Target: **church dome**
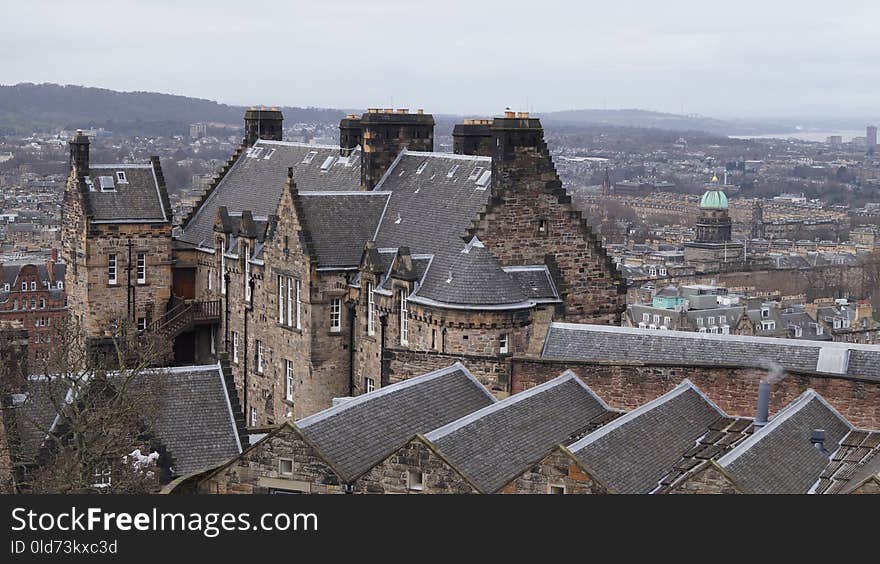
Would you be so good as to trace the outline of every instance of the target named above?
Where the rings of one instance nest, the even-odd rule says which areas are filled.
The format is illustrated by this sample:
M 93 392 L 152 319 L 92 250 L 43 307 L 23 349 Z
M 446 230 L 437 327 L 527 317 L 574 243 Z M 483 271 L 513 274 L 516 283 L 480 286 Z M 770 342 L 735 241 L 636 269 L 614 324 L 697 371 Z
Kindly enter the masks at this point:
M 700 209 L 728 209 L 728 200 L 724 192 L 719 189 L 710 189 L 705 192 L 701 199 L 700 204 Z
M 717 175 L 713 175 L 711 182 L 706 187 L 706 191 L 702 197 L 700 204 L 700 209 L 728 209 L 728 201 L 726 196 L 718 182 Z

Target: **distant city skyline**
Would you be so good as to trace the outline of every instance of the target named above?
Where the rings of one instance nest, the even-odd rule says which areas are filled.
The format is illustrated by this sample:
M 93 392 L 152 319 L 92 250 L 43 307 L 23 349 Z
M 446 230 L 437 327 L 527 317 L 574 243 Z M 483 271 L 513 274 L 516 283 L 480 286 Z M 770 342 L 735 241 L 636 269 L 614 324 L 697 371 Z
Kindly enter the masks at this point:
M 205 2 L 83 0 L 75 4 L 37 0 L 4 7 L 5 20 L 12 23 L 0 38 L 0 83 L 46 82 L 173 93 L 239 105 L 255 104 L 352 108 L 370 106 L 423 108 L 434 113 L 496 114 L 506 107 L 541 112 L 570 109 L 633 108 L 722 118 L 863 118 L 866 124 L 880 117 L 880 75 L 873 73 L 880 5 L 839 1 L 832 12 L 816 0 L 767 2 L 745 0 L 726 10 L 691 0 L 670 2 L 575 3 L 554 1 L 518 6 L 505 2 L 443 2 L 329 0 L 323 3 Z

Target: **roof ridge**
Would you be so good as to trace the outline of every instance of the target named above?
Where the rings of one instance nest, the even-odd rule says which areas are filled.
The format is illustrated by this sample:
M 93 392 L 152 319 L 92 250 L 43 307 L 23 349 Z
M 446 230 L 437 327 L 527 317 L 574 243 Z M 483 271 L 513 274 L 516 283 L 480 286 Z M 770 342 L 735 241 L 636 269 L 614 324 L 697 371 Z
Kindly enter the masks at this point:
M 793 415 L 797 413 L 811 401 L 820 396 L 814 389 L 808 388 L 794 400 L 781 410 L 765 425 L 757 430 L 749 437 L 730 451 L 716 461 L 722 467 L 727 467 L 753 446 L 788 419 Z M 843 419 L 844 422 L 851 427 L 846 419 Z M 828 406 L 827 402 L 822 401 L 823 405 Z M 836 415 L 836 410 L 831 409 Z
M 664 404 L 689 390 L 696 390 L 696 386 L 688 379 L 684 380 L 668 392 L 630 411 L 596 430 L 568 446 L 569 450 L 575 453 L 616 429 L 635 419 L 659 406 Z M 705 398 L 704 394 L 699 394 L 701 398 Z M 709 403 L 714 407 L 714 404 Z
M 429 432 L 424 435 L 428 440 L 434 442 L 470 424 L 498 411 L 517 404 L 534 396 L 552 389 L 573 379 L 577 381 L 578 379 L 572 371 L 568 370 L 560 375 L 548 381 L 516 394 L 457 419 Z
M 390 394 L 460 371 L 473 382 L 491 398 L 495 399 L 475 377 L 459 361 L 450 366 L 430 372 L 383 387 L 377 390 L 360 395 L 295 422 L 298 428 L 304 429 L 311 425 L 343 412 L 351 408 Z

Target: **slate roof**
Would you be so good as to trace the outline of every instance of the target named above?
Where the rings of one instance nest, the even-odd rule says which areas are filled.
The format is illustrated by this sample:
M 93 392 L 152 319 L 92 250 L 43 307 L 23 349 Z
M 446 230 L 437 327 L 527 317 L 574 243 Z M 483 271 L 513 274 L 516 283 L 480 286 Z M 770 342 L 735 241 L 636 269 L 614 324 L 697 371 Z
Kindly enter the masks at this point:
M 151 163 L 142 165 L 128 164 L 90 164 L 88 177 L 90 185 L 84 193 L 88 210 L 94 222 L 142 221 L 170 222 L 173 212 L 166 208 L 167 203 L 162 194 L 164 187 L 160 186 L 156 173 Z M 114 191 L 101 191 L 100 177 L 109 177 L 114 186 Z M 127 183 L 118 182 L 117 172 L 125 172 Z
M 374 466 L 392 452 L 420 433 L 425 433 L 495 402 L 494 397 L 458 362 L 451 366 L 361 395 L 296 422 L 297 427 L 340 472 L 344 480 L 351 481 Z
M 491 157 L 408 151 L 404 150 L 377 186 L 377 190 L 393 192 L 376 236 L 378 248 L 408 247 L 413 255 L 433 255 L 430 267 L 410 299 L 416 302 L 464 307 L 494 306 L 516 308 L 530 305 L 520 286 L 480 244 L 472 245 L 465 238 L 467 228 L 487 203 L 490 195 L 490 184 L 485 173 L 491 173 Z
M 709 426 L 726 415 L 686 379 L 670 392 L 620 417 L 569 446 L 569 450 L 591 470 L 597 478 L 610 486 L 616 493 L 648 493 L 654 490 L 686 452 L 694 446 L 699 438 L 705 435 Z
M 665 331 L 584 324 L 552 323 L 549 329 L 541 358 L 561 360 L 691 364 L 729 365 L 767 368 L 771 362 L 789 370 L 828 373 L 880 381 L 880 346 L 855 344 L 677 331 Z
M 254 146 L 239 157 L 217 186 L 183 227 L 178 239 L 192 244 L 212 247 L 211 238 L 214 223 L 219 206 L 226 206 L 230 214 L 250 210 L 254 216 L 266 217 L 275 213 L 283 190 L 287 181 L 287 168 L 293 167 L 293 178 L 299 191 L 352 191 L 360 189 L 360 154 L 359 149 L 352 152 L 349 157 L 339 157 L 339 147 L 321 146 L 279 141 L 259 140 Z M 330 167 L 321 168 L 333 156 Z
M 717 461 L 748 493 L 804 494 L 808 492 L 828 464 L 829 455 L 821 453 L 810 441 L 813 430 L 823 428 L 826 432 L 825 448 L 831 452 L 837 450 L 841 441 L 851 429 L 850 425 L 841 415 L 813 390 L 807 390 L 797 399 L 771 419 L 769 423 Z
M 710 425 L 704 435 L 700 437 L 692 447 L 686 451 L 666 476 L 661 479 L 657 488 L 651 493 L 666 493 L 698 469 L 705 461 L 716 460 L 734 448 L 752 434 L 754 429 L 752 419 L 722 416 Z
M 21 292 L 21 283 L 19 279 L 22 268 L 29 265 L 35 266 L 40 280 L 40 285 L 39 290 L 45 291 L 50 280 L 48 269 L 48 265 L 46 262 L 36 263 L 23 262 L 19 263 L 6 263 L 0 264 L 0 302 L 6 301 L 11 293 Z M 53 264 L 54 274 L 54 279 L 56 283 L 59 281 L 64 282 L 66 271 L 66 264 L 57 262 Z M 49 290 L 49 296 L 60 298 L 63 290 L 58 290 L 53 284 L 53 289 Z M 7 292 L 2 289 L 7 282 L 10 286 L 10 291 Z
M 864 480 L 873 475 L 880 473 L 880 431 L 852 430 L 841 440 L 840 447 L 833 453 L 829 462 L 812 488 L 811 493 L 824 494 L 847 493 L 861 484 Z
M 152 433 L 166 447 L 171 458 L 173 475 L 186 475 L 221 463 L 241 453 L 241 447 L 222 372 L 218 365 L 208 365 L 154 370 L 139 374 L 132 380 L 130 394 L 141 403 L 154 403 L 145 407 Z M 53 428 L 57 413 L 54 406 L 61 405 L 68 393 L 58 385 L 59 380 L 36 377 L 28 381 L 26 391 L 27 401 L 19 401 L 13 412 L 16 422 L 16 431 L 20 439 L 20 447 L 16 452 L 16 459 L 25 463 L 32 460 L 39 450 L 46 436 L 42 429 Z
M 511 276 L 519 286 L 522 292 L 527 298 L 539 301 L 555 301 L 559 299 L 558 292 L 546 265 L 536 265 L 534 266 L 513 266 L 503 267 L 503 270 Z
M 518 393 L 430 432 L 426 436 L 453 465 L 462 472 L 484 493 L 491 493 L 503 486 L 558 445 L 569 444 L 572 438 L 609 420 L 608 415 L 615 412 L 572 373 L 568 371 L 555 379 L 523 392 Z
M 319 268 L 345 267 L 357 267 L 361 259 L 365 243 L 372 239 L 389 199 L 390 192 L 308 192 L 300 193 L 305 222 L 312 244 L 312 248 L 317 255 Z

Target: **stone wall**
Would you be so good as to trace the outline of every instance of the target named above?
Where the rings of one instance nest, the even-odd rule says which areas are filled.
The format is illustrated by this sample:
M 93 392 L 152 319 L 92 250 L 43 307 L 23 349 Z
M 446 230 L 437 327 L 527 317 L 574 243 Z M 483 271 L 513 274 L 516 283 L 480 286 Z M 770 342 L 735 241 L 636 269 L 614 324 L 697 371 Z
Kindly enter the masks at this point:
M 294 491 L 321 494 L 333 494 L 344 493 L 339 476 L 301 436 L 297 430 L 290 426 L 284 426 L 267 437 L 243 454 L 229 465 L 221 469 L 201 482 L 198 487 L 199 493 L 238 494 L 268 494 L 273 490 Z M 292 461 L 289 473 L 282 473 L 281 459 Z
M 674 486 L 668 493 L 671 494 L 740 494 L 744 493 L 713 463 L 707 462 L 691 474 L 684 480 Z
M 425 441 L 417 437 L 390 455 L 357 480 L 354 486 L 355 493 L 431 494 L 456 494 L 479 493 L 463 476 L 432 449 Z
M 447 354 L 430 351 L 385 350 L 386 372 L 391 383 L 395 383 L 436 370 L 448 367 L 456 362 L 460 362 L 491 392 L 500 400 L 509 395 L 509 385 L 510 363 L 509 357 Z
M 571 454 L 561 448 L 556 449 L 500 489 L 497 493 L 508 494 L 551 494 L 551 488 L 564 488 L 564 494 L 605 494 L 609 493 L 606 487 L 594 479 Z
M 768 375 L 764 370 L 732 366 L 586 363 L 519 358 L 514 358 L 511 367 L 511 390 L 515 393 L 552 379 L 568 369 L 573 371 L 604 400 L 614 408 L 631 410 L 669 391 L 687 377 L 724 411 L 733 416 L 753 417 L 757 401 L 757 387 L 760 380 Z M 854 425 L 863 428 L 880 428 L 880 382 L 802 372 L 787 374 L 772 386 L 771 403 L 771 414 L 785 407 L 807 389 L 812 388 L 826 399 Z
M 543 139 L 543 132 L 537 120 L 506 120 L 496 119 L 493 126 L 498 148 L 493 155 L 492 198 L 469 230 L 469 235 L 477 236 L 502 265 L 548 265 L 564 304 L 563 311 L 558 320 L 576 322 L 609 323 L 619 322 L 624 306 L 625 287 L 618 278 L 613 264 L 602 248 L 601 241 L 587 224 L 581 213 L 574 208 L 561 183 Z M 504 128 L 520 121 L 522 126 L 507 132 Z

